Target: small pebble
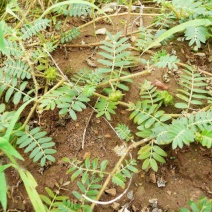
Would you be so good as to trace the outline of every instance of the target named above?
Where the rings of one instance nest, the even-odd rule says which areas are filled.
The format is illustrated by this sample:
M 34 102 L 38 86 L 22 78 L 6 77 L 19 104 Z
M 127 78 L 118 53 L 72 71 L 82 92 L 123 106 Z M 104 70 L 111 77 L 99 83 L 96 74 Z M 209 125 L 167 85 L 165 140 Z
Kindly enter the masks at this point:
M 207 55 L 204 53 L 195 53 L 194 55 L 201 57 L 205 57 Z
M 105 134 L 105 136 L 103 137 L 107 138 L 111 138 L 111 135 L 109 134 Z
M 168 190 L 167 193 L 169 195 L 173 194 L 172 193 L 172 192 Z
M 110 194 L 112 196 L 116 196 L 116 189 L 114 188 L 110 188 L 112 189 L 105 190 L 105 193 Z
M 120 208 L 120 204 L 116 202 L 113 202 L 112 205 L 111 205 L 114 210 L 119 210 Z

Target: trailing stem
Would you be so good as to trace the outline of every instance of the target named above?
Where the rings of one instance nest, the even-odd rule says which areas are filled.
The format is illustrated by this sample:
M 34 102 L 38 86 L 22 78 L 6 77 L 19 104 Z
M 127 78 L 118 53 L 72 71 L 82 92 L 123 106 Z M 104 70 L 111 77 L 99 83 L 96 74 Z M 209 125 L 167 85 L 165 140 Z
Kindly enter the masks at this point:
M 110 182 L 112 178 L 112 177 L 117 171 L 121 165 L 123 161 L 129 152 L 130 151 L 133 149 L 137 148 L 139 146 L 143 145 L 143 144 L 148 142 L 152 139 L 151 138 L 148 138 L 144 139 L 140 141 L 133 143 L 128 147 L 125 153 L 126 154 L 121 157 L 112 171 L 108 176 L 99 193 L 97 197 L 96 198 L 97 202 L 100 199 L 106 188 Z M 96 204 L 94 203 L 92 203 L 91 208 L 93 210 Z

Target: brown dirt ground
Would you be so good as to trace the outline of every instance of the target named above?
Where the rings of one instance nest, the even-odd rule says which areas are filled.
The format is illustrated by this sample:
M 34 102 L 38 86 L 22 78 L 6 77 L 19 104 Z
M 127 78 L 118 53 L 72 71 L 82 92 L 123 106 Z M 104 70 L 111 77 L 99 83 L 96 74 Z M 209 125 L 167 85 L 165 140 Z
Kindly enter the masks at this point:
M 210 198 L 212 197 L 212 151 L 196 145 L 173 151 L 170 146 L 164 147 L 168 154 L 166 165 L 161 165 L 157 174 L 151 171 L 145 172 L 141 170 L 141 164 L 138 160 L 138 165 L 139 173 L 134 175 L 129 191 L 133 191 L 134 195 L 134 200 L 130 202 L 126 195 L 118 202 L 122 206 L 129 202 L 129 211 L 152 211 L 149 200 L 157 199 L 158 205 L 158 211 L 176 211 L 181 207 L 186 206 L 188 199 L 198 200 L 199 196 L 204 195 Z M 94 113 L 88 126 L 85 141 L 85 148 L 81 150 L 82 135 L 92 110 L 90 107 L 78 114 L 78 118 L 75 122 L 70 119 L 60 119 L 57 110 L 45 112 L 40 116 L 36 113 L 33 119 L 34 126 L 41 126 L 43 130 L 46 130 L 56 143 L 56 162 L 41 170 L 38 164 L 33 163 L 29 160 L 27 154 L 22 166 L 31 172 L 37 181 L 39 193 L 45 193 L 45 186 L 56 190 L 55 183 L 63 179 L 64 182 L 70 180 L 70 175 L 66 175 L 67 167 L 63 164 L 62 159 L 64 157 L 72 158 L 77 156 L 81 160 L 86 153 L 91 153 L 91 159 L 96 157 L 101 160 L 108 159 L 109 163 L 108 169 L 112 170 L 119 158 L 113 150 L 116 145 L 121 143 L 111 128 L 103 118 L 96 118 Z M 87 48 L 83 49 L 77 48 L 67 49 L 66 57 L 64 48 L 55 51 L 53 56 L 62 70 L 70 77 L 72 73 L 84 67 L 88 67 L 86 60 L 93 52 L 95 48 Z M 32 211 L 31 207 L 22 183 L 19 178 L 16 172 L 12 170 L 7 170 L 7 179 L 9 187 L 9 195 L 10 199 L 8 207 L 11 211 Z M 131 101 L 135 102 L 138 98 L 138 92 L 139 84 L 145 79 L 151 80 L 158 79 L 162 81 L 163 71 L 157 70 L 149 76 L 136 78 L 131 86 L 130 92 L 123 97 L 125 102 Z M 192 58 L 194 62 L 200 65 L 210 67 L 206 58 L 197 57 L 192 55 L 193 54 L 185 44 L 179 43 L 179 46 L 175 44 L 169 46 L 168 50 L 175 48 L 179 57 L 184 62 L 188 59 Z M 117 123 L 126 123 L 135 133 L 136 127 L 128 118 L 129 113 L 123 107 L 119 107 L 116 115 L 112 116 L 111 124 L 114 128 Z M 98 42 L 106 36 L 102 36 L 94 37 L 92 25 L 83 29 L 81 37 L 73 42 L 80 44 L 82 40 L 88 43 Z M 122 21 L 119 17 L 118 19 L 114 19 L 116 24 L 114 28 L 110 25 L 103 23 L 96 23 L 96 28 L 100 28 L 105 27 L 112 32 L 123 31 Z M 60 194 L 65 195 L 69 195 L 71 199 L 73 198 L 72 191 L 77 188 L 75 182 L 65 187 L 68 189 Z M 110 205 L 108 206 L 98 206 L 94 209 L 97 212 L 105 211 L 106 212 L 114 211 Z M 176 79 L 171 78 L 169 91 L 175 94 L 177 87 Z M 161 179 L 166 182 L 165 187 L 158 187 L 156 181 Z M 112 199 L 110 195 L 104 194 L 100 200 L 105 201 Z M 115 187 L 119 195 L 123 190 L 111 184 L 109 188 Z M 146 25 L 150 23 L 151 19 L 145 18 L 143 23 Z M 137 150 L 131 153 L 136 158 Z M 71 22 L 73 26 L 78 23 Z M 99 58 L 95 53 L 94 58 Z M 174 112 L 172 107 L 169 111 Z M 184 48 L 184 52 L 180 50 Z

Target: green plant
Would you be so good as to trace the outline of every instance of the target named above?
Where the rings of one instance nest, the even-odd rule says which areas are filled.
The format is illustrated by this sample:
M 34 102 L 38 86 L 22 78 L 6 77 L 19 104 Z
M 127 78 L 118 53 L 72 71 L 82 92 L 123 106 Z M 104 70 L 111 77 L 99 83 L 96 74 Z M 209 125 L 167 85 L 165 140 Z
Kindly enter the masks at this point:
M 198 212 L 202 211 L 203 212 L 210 212 L 212 209 L 212 200 L 210 199 L 205 198 L 207 197 L 200 197 L 198 201 L 197 202 L 191 201 L 188 202 L 189 207 L 190 205 L 191 210 L 190 210 L 186 208 L 182 208 L 181 207 L 180 212 L 188 212 L 192 211 L 193 212 Z
M 92 211 L 99 199 L 110 182 L 124 190 L 121 196 L 125 194 L 130 185 L 133 173 L 138 173 L 137 160 L 129 154 L 132 149 L 137 149 L 138 159 L 142 161 L 141 169 L 145 170 L 152 169 L 156 172 L 165 161 L 167 154 L 163 149 L 163 144 L 170 145 L 175 149 L 196 142 L 207 148 L 212 148 L 212 122 L 211 97 L 206 89 L 207 85 L 206 78 L 201 75 L 195 67 L 181 63 L 177 56 L 169 54 L 164 50 L 157 52 L 150 57 L 131 59 L 131 49 L 145 52 L 154 46 L 160 43 L 164 45 L 171 39 L 173 34 L 185 30 L 185 38 L 190 41 L 190 45 L 195 45 L 199 48 L 210 36 L 211 19 L 210 4 L 203 4 L 193 0 L 189 1 L 184 6 L 184 1 L 156 1 L 162 4 L 162 9 L 167 8 L 166 12 L 155 21 L 154 25 L 159 28 L 156 33 L 154 29 L 140 28 L 140 35 L 135 44 L 136 48 L 132 47 L 128 38 L 119 32 L 115 34 L 106 31 L 107 39 L 100 43 L 98 66 L 96 70 L 78 70 L 69 77 L 60 69 L 51 54 L 58 46 L 62 46 L 80 36 L 80 31 L 83 27 L 108 16 L 106 15 L 95 18 L 95 10 L 102 12 L 98 7 L 87 1 L 77 0 L 40 2 L 45 7 L 32 10 L 31 16 L 27 16 L 31 8 L 25 14 L 22 9 L 23 5 L 14 0 L 7 4 L 3 3 L 3 12 L 0 24 L 0 48 L 2 56 L 2 66 L 0 70 L 0 95 L 2 102 L 13 105 L 18 111 L 7 111 L 4 103 L 0 104 L 0 148 L 10 160 L 8 164 L 0 165 L 0 179 L 2 183 L 0 190 L 0 202 L 5 211 L 7 206 L 7 188 L 5 170 L 10 167 L 15 168 L 20 174 L 35 211 Z M 40 126 L 30 127 L 28 123 L 35 111 L 40 114 L 47 110 L 53 110 L 58 109 L 60 117 L 68 116 L 74 121 L 78 119 L 77 114 L 89 106 L 97 113 L 96 117 L 105 117 L 108 123 L 122 106 L 130 112 L 129 118 L 137 127 L 137 132 L 131 132 L 128 126 L 122 122 L 115 127 L 111 126 L 123 143 L 124 148 L 120 154 L 120 158 L 112 170 L 107 167 L 108 160 L 101 161 L 88 157 L 81 161 L 77 158 L 63 158 L 63 162 L 68 166 L 71 182 L 76 181 L 77 189 L 72 192 L 72 199 L 62 194 L 64 187 L 68 186 L 69 182 L 61 182 L 56 184 L 57 190 L 46 188 L 47 195 L 38 195 L 36 189 L 37 183 L 30 173 L 18 165 L 17 159 L 24 160 L 15 147 L 23 148 L 25 153 L 30 153 L 29 158 L 35 162 L 40 161 L 40 166 L 45 167 L 48 161 L 54 162 L 55 143 Z M 125 95 L 130 89 L 133 78 L 146 75 L 159 68 L 170 71 L 179 69 L 183 71 L 179 78 L 179 88 L 176 95 L 166 90 L 160 90 L 151 82 L 144 79 L 139 86 L 139 99 L 132 102 L 126 102 Z M 64 30 L 69 16 L 77 18 L 83 16 L 89 16 L 93 18 L 89 23 L 63 31 Z M 146 70 L 131 74 L 127 69 L 137 64 L 145 65 Z M 23 110 L 27 107 L 31 109 L 23 123 L 17 123 Z M 180 109 L 180 114 L 167 114 L 166 106 Z M 129 3 L 128 16 L 131 12 L 132 0 Z M 91 99 L 96 100 L 96 104 L 89 103 Z M 206 204 L 202 198 L 199 205 Z M 31 7 L 35 6 L 36 1 L 32 1 Z M 14 18 L 16 22 L 8 22 Z M 138 136 L 143 139 L 138 141 Z M 51 29 L 55 29 L 54 34 Z
M 182 74 L 180 80 L 179 85 L 182 86 L 183 89 L 178 89 L 179 94 L 175 95 L 182 100 L 183 100 L 183 102 L 179 102 L 175 104 L 175 107 L 185 109 L 194 109 L 192 108 L 196 105 L 201 105 L 205 103 L 202 101 L 206 100 L 207 102 L 207 96 L 208 92 L 204 89 L 207 84 L 207 83 L 203 82 L 207 79 L 206 78 L 201 76 L 194 68 L 187 67 L 187 70 L 184 70 L 185 74 Z
M 56 151 L 52 148 L 55 144 L 50 137 L 46 136 L 46 132 L 37 127 L 33 129 L 29 129 L 27 125 L 33 113 L 39 104 L 44 107 L 55 107 L 56 103 L 52 102 L 50 106 L 45 104 L 45 95 L 41 95 L 37 92 L 41 84 L 39 77 L 46 79 L 47 87 L 48 91 L 48 84 L 58 80 L 62 76 L 58 76 L 54 67 L 49 66 L 49 59 L 46 51 L 50 52 L 54 50 L 57 45 L 56 43 L 71 40 L 79 35 L 78 30 L 74 28 L 72 31 L 67 32 L 65 40 L 60 40 L 60 36 L 46 42 L 46 37 L 44 31 L 54 22 L 50 19 L 41 17 L 37 19 L 27 20 L 18 4 L 15 0 L 7 4 L 7 9 L 4 10 L 3 19 L 0 23 L 0 49 L 3 55 L 3 66 L 0 70 L 0 95 L 6 103 L 11 103 L 11 99 L 16 106 L 21 102 L 25 103 L 16 112 L 12 111 L 11 112 L 5 111 L 5 105 L 1 103 L 1 135 L 0 148 L 9 158 L 11 163 L 0 166 L 1 172 L 0 176 L 2 184 L 0 192 L 0 201 L 4 210 L 6 210 L 7 202 L 6 194 L 7 192 L 6 180 L 4 170 L 11 166 L 17 169 L 24 183 L 25 187 L 34 207 L 35 211 L 45 211 L 44 207 L 37 193 L 36 189 L 37 183 L 29 172 L 19 167 L 15 158 L 22 160 L 24 159 L 13 146 L 15 142 L 21 148 L 25 148 L 26 153 L 31 152 L 30 157 L 35 162 L 41 159 L 41 166 L 45 165 L 47 161 L 55 161 L 53 155 Z M 68 93 L 63 93 L 62 89 L 58 90 L 67 97 L 71 97 L 79 99 L 71 106 L 69 114 L 71 114 L 74 120 L 76 116 L 74 110 L 81 111 L 85 106 L 82 102 L 88 102 L 87 96 L 91 95 L 89 89 L 85 89 L 86 95 L 80 95 L 80 90 L 68 90 Z M 31 101 L 35 102 L 24 124 L 15 124 L 19 118 L 22 111 Z M 27 40 L 35 38 L 37 35 L 39 40 L 39 45 L 36 49 L 32 48 L 26 48 Z M 7 25 L 6 20 L 11 15 L 21 21 L 12 27 Z M 61 108 L 62 114 L 68 113 L 68 109 L 63 107 L 64 100 L 61 98 L 57 104 Z M 75 7 L 76 1 L 66 1 L 61 5 L 69 4 Z M 88 5 L 92 6 L 98 9 L 95 5 L 82 1 L 84 8 Z M 56 90 L 57 87 L 65 81 L 61 80 L 52 91 Z M 78 9 L 77 15 L 81 15 L 85 11 Z M 70 16 L 75 16 L 75 13 L 71 13 Z M 30 86 L 29 81 L 35 84 Z M 5 6 L 6 4 L 1 4 L 1 6 Z M 51 9 L 57 7 L 54 5 Z M 18 18 L 19 14 L 22 20 Z M 47 93 L 51 94 L 51 90 Z M 70 99 L 66 101 L 71 102 Z M 13 7 L 14 11 L 11 10 Z
M 64 204 L 64 207 L 67 199 L 68 201 L 69 197 L 67 196 L 61 196 L 60 194 L 63 189 L 70 183 L 69 181 L 65 182 L 61 179 L 59 183 L 55 183 L 55 186 L 58 188 L 54 191 L 46 186 L 45 190 L 48 195 L 48 196 L 42 194 L 40 197 L 43 201 L 45 204 L 46 211 L 54 211 L 58 208 L 62 207 Z
M 211 20 L 209 19 L 196 19 L 194 20 L 188 21 L 184 23 L 178 25 L 166 31 L 161 35 L 153 42 L 146 48 L 145 47 L 144 52 L 153 47 L 157 45 L 164 40 L 168 38 L 172 35 L 178 32 L 183 31 L 188 27 L 196 27 L 195 30 L 199 31 L 196 28 L 203 25 L 209 27 L 211 24 Z M 189 33 L 186 38 L 187 40 L 191 40 L 190 44 L 192 45 L 194 42 L 195 40 L 198 45 L 199 45 L 201 40 L 202 41 L 205 42 L 205 34 L 203 38 L 202 37 L 200 33 L 198 38 L 197 36 L 199 35 L 195 33 L 193 36 L 196 36 L 194 37 L 188 36 L 191 34 Z M 206 29 L 205 32 L 207 32 Z M 207 34 L 206 35 L 207 37 Z M 198 47 L 197 48 L 198 50 Z
M 99 163 L 97 158 L 96 158 L 91 161 L 89 157 L 87 157 L 84 162 L 79 161 L 76 159 L 71 160 L 68 158 L 64 158 L 63 161 L 69 163 L 71 167 L 67 172 L 67 174 L 72 173 L 71 180 L 72 181 L 73 181 L 79 176 L 81 176 L 81 181 L 77 181 L 77 185 L 80 191 L 80 193 L 77 191 L 73 191 L 72 194 L 81 202 L 80 207 L 84 209 L 86 211 L 91 211 L 91 207 L 89 205 L 85 204 L 87 201 L 84 197 L 85 196 L 91 199 L 95 199 L 99 192 L 102 187 L 101 182 L 103 181 L 104 177 L 108 175 L 108 176 L 112 177 L 112 182 L 115 184 L 120 186 L 124 188 L 125 186 L 126 178 L 131 178 L 131 172 L 137 173 L 138 171 L 136 167 L 136 163 L 135 159 L 125 160 L 125 164 L 123 164 L 123 167 L 118 170 L 113 171 L 115 173 L 106 171 L 107 166 L 108 162 L 107 160 L 102 161 L 99 166 Z
M 157 162 L 164 163 L 165 163 L 165 161 L 163 157 L 166 157 L 167 155 L 165 151 L 163 149 L 156 145 L 154 145 L 154 141 L 151 141 L 150 144 L 148 144 L 140 148 L 140 150 L 138 152 L 138 159 L 143 160 L 144 160 L 142 167 L 142 169 L 146 170 L 147 169 L 150 167 L 155 171 L 157 172 L 158 171 L 158 167 Z
M 211 122 L 212 118 L 211 115 L 212 111 L 208 110 L 207 112 L 198 112 L 194 114 L 191 114 L 187 117 L 181 117 L 175 120 L 173 120 L 172 124 L 168 126 L 166 125 L 160 127 L 162 128 L 154 128 L 153 130 L 154 134 L 153 136 L 157 138 L 157 143 L 168 143 L 172 142 L 172 146 L 174 150 L 178 145 L 181 149 L 182 148 L 184 144 L 189 145 L 190 145 L 190 143 L 195 141 L 196 137 L 195 136 L 200 134 L 204 132 L 205 133 L 209 135 L 210 135 L 211 131 Z M 205 140 L 203 139 L 204 135 L 202 135 L 202 139 L 196 140 L 199 142 L 204 146 L 207 146 L 209 149 L 212 146 L 211 137 L 205 137 Z
M 53 154 L 57 151 L 53 149 L 51 149 L 55 144 L 50 137 L 46 137 L 47 132 L 43 131 L 38 127 L 35 128 L 31 130 L 29 130 L 29 126 L 25 126 L 25 131 L 20 131 L 16 133 L 17 139 L 16 144 L 19 145 L 19 148 L 25 148 L 25 151 L 23 152 L 27 153 L 31 151 L 30 158 L 33 158 L 33 162 L 37 162 L 39 159 L 42 167 L 43 166 L 45 165 L 47 160 L 48 160 L 54 163 L 55 159 L 51 154 Z
M 185 40 L 189 40 L 189 46 L 195 44 L 194 49 L 197 50 L 201 47 L 201 43 L 205 43 L 207 39 L 211 38 L 211 28 L 210 30 L 211 22 L 210 18 L 211 14 L 211 5 L 206 3 L 202 0 L 203 1 L 190 0 L 185 3 L 183 0 L 178 1 L 174 0 L 170 1 L 162 0 L 153 0 L 162 5 L 161 9 L 163 14 L 155 20 L 154 24 L 160 27 L 159 30 L 163 28 L 164 32 L 153 42 L 143 51 L 146 51 L 164 40 L 168 38 L 177 32 L 184 31 Z M 173 27 L 177 23 L 178 25 Z
M 19 108 L 14 114 L 13 119 L 12 119 L 3 136 L 0 137 L 0 148 L 10 160 L 10 163 L 3 165 L 0 166 L 0 177 L 2 185 L 1 188 L 0 197 L 0 201 L 4 210 L 6 210 L 7 206 L 7 190 L 6 179 L 4 171 L 8 168 L 11 167 L 15 168 L 18 172 L 21 178 L 22 179 L 28 194 L 36 211 L 45 211 L 44 208 L 43 204 L 35 188 L 36 188 L 37 184 L 35 180 L 31 174 L 26 170 L 25 170 L 19 166 L 16 160 L 17 159 L 24 160 L 23 158 L 14 147 L 10 144 L 12 134 L 16 123 L 19 118 L 21 113 L 26 106 L 26 105 L 30 103 L 29 101 L 28 101 Z
M 173 103 L 173 96 L 167 91 L 161 91 L 157 90 L 157 87 L 153 85 L 150 81 L 145 80 L 141 86 L 140 93 L 141 98 L 143 101 L 146 100 L 148 106 L 152 106 L 157 104 L 159 109 L 163 103 L 166 107 L 167 106 Z
M 118 124 L 116 128 L 115 127 L 116 132 L 120 139 L 121 138 L 123 140 L 127 141 L 127 142 L 133 139 L 133 135 L 131 133 L 130 129 L 124 124 Z

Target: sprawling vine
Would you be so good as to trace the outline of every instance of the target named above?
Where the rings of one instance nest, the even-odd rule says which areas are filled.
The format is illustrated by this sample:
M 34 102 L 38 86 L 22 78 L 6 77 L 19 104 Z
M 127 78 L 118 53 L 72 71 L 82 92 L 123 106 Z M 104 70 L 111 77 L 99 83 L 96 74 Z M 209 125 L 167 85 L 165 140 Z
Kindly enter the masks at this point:
M 96 62 L 97 68 L 77 70 L 71 77 L 67 77 L 54 60 L 53 51 L 60 47 L 66 48 L 66 43 L 70 43 L 81 35 L 81 31 L 84 27 L 101 19 L 108 18 L 109 23 L 111 15 L 106 15 L 104 11 L 95 5 L 95 1 L 72 0 L 66 1 L 32 1 L 27 10 L 22 4 L 15 0 L 11 1 L 4 1 L 0 2 L 0 48 L 1 52 L 0 83 L 0 149 L 9 160 L 8 164 L 0 164 L 0 202 L 5 212 L 7 207 L 7 194 L 6 169 L 11 167 L 17 170 L 24 184 L 35 211 L 92 211 L 110 182 L 125 189 L 118 199 L 127 192 L 126 184 L 131 183 L 133 173 L 138 173 L 140 169 L 147 170 L 152 169 L 157 173 L 161 163 L 165 163 L 166 153 L 161 145 L 171 145 L 173 149 L 182 148 L 195 142 L 204 147 L 212 148 L 212 99 L 211 94 L 207 89 L 208 85 L 206 73 L 210 75 L 207 71 L 201 71 L 193 65 L 183 64 L 174 52 L 168 53 L 164 50 L 152 54 L 152 48 L 164 45 L 171 40 L 176 32 L 184 32 L 184 38 L 195 52 L 209 41 L 211 37 L 211 4 L 207 1 L 175 1 L 155 0 L 165 12 L 158 15 L 151 26 L 156 28 L 140 26 L 137 39 L 129 39 L 129 34 L 106 32 L 107 39 L 97 44 L 99 58 Z M 23 161 L 26 153 L 34 163 L 39 161 L 41 167 L 45 167 L 49 162 L 54 164 L 57 147 L 55 142 L 40 125 L 30 127 L 29 122 L 35 113 L 41 114 L 45 111 L 57 110 L 60 117 L 68 116 L 74 121 L 78 119 L 77 114 L 91 106 L 97 117 L 103 117 L 109 122 L 122 106 L 131 113 L 128 118 L 137 126 L 137 132 L 132 132 L 127 124 L 121 123 L 115 126 L 110 125 L 124 144 L 124 149 L 118 162 L 111 171 L 108 167 L 108 160 L 100 161 L 96 158 L 85 157 L 82 162 L 77 158 L 63 158 L 63 163 L 68 166 L 67 173 L 70 177 L 71 182 L 76 181 L 78 190 L 72 191 L 74 201 L 69 197 L 61 194 L 64 187 L 68 186 L 69 182 L 59 182 L 56 192 L 46 187 L 46 195 L 39 195 L 36 189 L 37 183 L 32 175 L 18 164 L 18 159 Z M 130 89 L 133 78 L 153 73 L 155 69 L 163 69 L 173 73 L 180 70 L 177 93 L 170 93 L 167 86 L 160 81 L 152 82 L 144 79 L 139 86 L 139 97 L 132 102 L 126 102 L 124 97 Z M 64 31 L 65 26 L 69 17 L 74 18 L 88 18 L 88 23 Z M 135 73 L 130 73 L 129 68 L 144 65 L 145 69 Z M 180 112 L 176 114 L 167 114 L 167 107 L 177 108 Z M 129 2 L 127 16 L 130 21 L 130 15 L 143 15 L 131 12 L 132 1 Z M 23 122 L 21 114 L 27 107 L 32 107 Z M 138 158 L 132 158 L 130 153 L 131 149 L 137 149 Z M 141 56 L 131 56 L 132 50 Z M 141 58 L 146 51 L 151 54 Z M 98 10 L 98 17 L 95 18 L 94 13 Z M 138 160 L 142 160 L 142 165 L 138 166 Z M 200 205 L 204 203 L 205 199 L 200 199 Z M 23 149 L 23 155 L 19 152 L 19 148 Z M 94 98 L 96 103 L 92 103 Z M 121 9 L 123 5 L 119 5 Z

